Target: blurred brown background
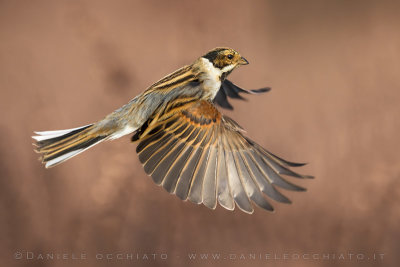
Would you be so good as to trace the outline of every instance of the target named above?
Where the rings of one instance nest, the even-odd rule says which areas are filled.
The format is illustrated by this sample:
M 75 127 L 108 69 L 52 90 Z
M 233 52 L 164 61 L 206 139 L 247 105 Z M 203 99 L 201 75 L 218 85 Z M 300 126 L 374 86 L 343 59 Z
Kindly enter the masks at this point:
M 399 261 L 400 239 L 400 158 L 399 154 L 400 76 L 400 5 L 397 1 L 129 1 L 1 1 L 0 6 L 0 109 L 2 116 L 0 124 L 0 266 L 199 266 L 272 266 L 395 266 Z M 229 46 L 238 50 L 251 64 L 234 72 L 229 79 L 248 89 L 271 85 L 272 91 L 266 95 L 248 97 L 248 102 L 233 101 L 235 112 L 225 112 L 241 124 L 252 138 L 271 151 L 290 160 L 311 163 L 298 172 L 316 175 L 316 180 L 295 181 L 309 189 L 306 193 L 285 192 L 293 201 L 292 205 L 273 203 L 277 211 L 272 214 L 259 209 L 251 216 L 237 210 L 230 212 L 218 207 L 215 211 L 180 200 L 156 186 L 143 171 L 128 137 L 102 144 L 55 168 L 47 170 L 38 162 L 30 137 L 34 130 L 47 130 L 77 127 L 97 120 L 125 103 L 158 79 L 193 60 L 215 46 Z M 345 259 L 253 260 L 188 260 L 188 253 L 250 254 L 289 254 L 289 258 L 296 254 L 345 254 Z M 156 260 L 116 260 L 116 253 L 129 254 L 157 253 Z M 41 253 L 67 253 L 67 260 L 29 260 L 27 251 L 37 256 Z M 365 260 L 349 259 L 348 252 L 365 254 Z M 113 260 L 98 260 L 94 255 L 112 253 Z M 373 253 L 384 253 L 384 260 L 367 260 Z M 73 260 L 71 255 L 86 254 L 86 259 Z M 14 259 L 16 251 L 23 253 L 20 260 Z M 158 253 L 167 253 L 168 259 L 163 261 Z

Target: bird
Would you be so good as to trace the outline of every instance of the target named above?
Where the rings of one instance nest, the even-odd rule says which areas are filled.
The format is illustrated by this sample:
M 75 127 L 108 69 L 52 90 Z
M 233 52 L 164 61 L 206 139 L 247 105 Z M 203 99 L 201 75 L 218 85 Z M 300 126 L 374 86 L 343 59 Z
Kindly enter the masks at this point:
M 298 178 L 313 178 L 313 176 L 298 174 L 289 168 L 306 165 L 288 161 L 268 151 L 245 135 L 245 131 L 236 121 L 218 111 L 217 106 L 227 109 L 234 109 L 227 99 L 244 99 L 241 94 L 258 94 L 270 91 L 269 87 L 252 90 L 243 89 L 226 78 L 237 67 L 250 64 L 247 60 L 231 47 L 216 47 L 194 61 L 194 62 L 175 71 L 156 82 L 123 106 L 96 122 L 73 129 L 50 131 L 37 131 L 32 137 L 35 141 L 35 151 L 41 155 L 41 160 L 46 168 L 53 167 L 79 154 L 93 146 L 107 140 L 113 140 L 132 133 L 131 141 L 137 143 L 136 151 L 145 171 L 155 183 L 184 201 L 188 200 L 197 204 L 202 204 L 211 209 L 215 209 L 218 204 L 228 210 L 234 210 L 236 206 L 241 210 L 250 214 L 254 212 L 254 204 L 259 207 L 268 211 L 275 211 L 269 200 L 285 203 L 292 202 L 277 189 L 297 191 L 307 190 L 287 180 L 282 175 Z

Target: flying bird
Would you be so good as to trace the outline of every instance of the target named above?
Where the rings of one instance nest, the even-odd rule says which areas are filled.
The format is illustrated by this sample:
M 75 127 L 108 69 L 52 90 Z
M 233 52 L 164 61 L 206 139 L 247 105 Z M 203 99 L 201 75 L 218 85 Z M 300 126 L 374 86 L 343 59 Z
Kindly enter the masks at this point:
M 35 132 L 36 147 L 35 151 L 41 154 L 41 159 L 46 168 L 55 166 L 104 141 L 116 139 L 133 133 L 132 141 L 138 143 L 136 150 L 146 173 L 151 176 L 154 182 L 180 198 L 215 209 L 218 203 L 227 210 L 234 210 L 236 204 L 243 212 L 254 213 L 253 203 L 266 210 L 274 211 L 267 197 L 279 202 L 290 203 L 290 200 L 277 190 L 277 187 L 295 191 L 305 191 L 305 189 L 286 180 L 282 175 L 300 178 L 312 178 L 312 176 L 301 175 L 288 168 L 305 165 L 287 161 L 271 153 L 246 136 L 243 129 L 232 119 L 218 111 L 216 105 L 229 109 L 233 109 L 232 105 L 228 102 L 228 98 L 244 99 L 239 93 L 257 94 L 269 91 L 271 89 L 244 90 L 225 78 L 235 69 L 242 65 L 247 65 L 248 61 L 232 48 L 215 48 L 188 65 L 181 68 L 161 79 L 123 106 L 97 122 L 73 129 Z

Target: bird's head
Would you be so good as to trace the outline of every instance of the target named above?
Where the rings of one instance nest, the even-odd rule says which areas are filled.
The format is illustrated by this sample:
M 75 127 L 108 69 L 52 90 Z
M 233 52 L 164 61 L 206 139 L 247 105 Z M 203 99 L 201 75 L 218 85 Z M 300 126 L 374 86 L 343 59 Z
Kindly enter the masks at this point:
M 232 70 L 241 65 L 245 65 L 249 64 L 249 62 L 237 52 L 234 50 L 230 48 L 223 47 L 219 47 L 214 49 L 210 51 L 202 57 L 206 59 L 211 63 L 212 63 L 214 67 L 221 69 L 222 73 L 230 73 Z

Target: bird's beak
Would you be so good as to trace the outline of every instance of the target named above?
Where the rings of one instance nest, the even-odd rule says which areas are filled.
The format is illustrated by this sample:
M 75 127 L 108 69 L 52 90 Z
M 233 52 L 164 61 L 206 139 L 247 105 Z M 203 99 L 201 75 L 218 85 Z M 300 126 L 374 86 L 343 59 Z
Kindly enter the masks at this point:
M 250 63 L 243 57 L 242 56 L 238 62 L 239 65 L 247 65 Z

